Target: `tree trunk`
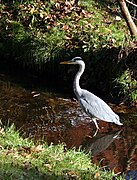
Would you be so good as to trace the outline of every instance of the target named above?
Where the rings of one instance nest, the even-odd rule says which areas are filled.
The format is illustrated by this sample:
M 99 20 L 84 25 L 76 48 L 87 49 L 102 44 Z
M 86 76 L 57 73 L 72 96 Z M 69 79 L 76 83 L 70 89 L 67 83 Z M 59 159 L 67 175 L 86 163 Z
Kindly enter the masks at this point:
M 118 0 L 120 7 L 126 22 L 129 28 L 130 32 L 131 35 L 136 36 L 137 36 L 137 28 L 132 18 L 126 5 L 126 4 L 125 0 Z

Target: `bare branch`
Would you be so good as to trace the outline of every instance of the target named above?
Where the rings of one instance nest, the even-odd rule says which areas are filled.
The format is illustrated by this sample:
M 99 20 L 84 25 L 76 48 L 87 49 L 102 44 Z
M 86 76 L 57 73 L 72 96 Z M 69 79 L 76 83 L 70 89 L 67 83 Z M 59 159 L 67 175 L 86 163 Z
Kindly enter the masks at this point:
M 127 0 L 126 1 L 126 2 L 136 7 L 137 7 L 137 5 Z
M 121 10 L 125 19 L 130 31 L 131 35 L 133 35 L 137 36 L 137 28 L 132 18 L 128 9 L 126 5 L 126 0 L 118 0 Z

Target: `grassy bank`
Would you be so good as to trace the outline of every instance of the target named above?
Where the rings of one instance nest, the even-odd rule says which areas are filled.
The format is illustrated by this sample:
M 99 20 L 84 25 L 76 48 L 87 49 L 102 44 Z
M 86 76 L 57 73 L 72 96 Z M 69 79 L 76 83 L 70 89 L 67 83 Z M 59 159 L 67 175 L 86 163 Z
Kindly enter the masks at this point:
M 61 144 L 62 145 L 52 145 L 52 143 L 49 147 L 46 143 L 42 144 L 34 144 L 32 140 L 27 139 L 23 139 L 20 135 L 15 129 L 13 125 L 12 126 L 3 128 L 1 126 L 0 131 L 0 179 L 6 180 L 21 179 L 52 179 L 88 179 L 102 179 L 111 180 L 115 176 L 113 172 L 102 170 L 91 162 L 90 156 L 85 154 L 80 150 L 74 150 L 76 149 L 68 150 L 66 149 L 65 145 Z M 115 179 L 122 180 L 123 178 L 119 176 Z
M 46 62 L 50 60 L 55 61 L 63 56 L 67 57 L 73 56 L 77 54 L 83 55 L 89 53 L 94 50 L 98 50 L 104 48 L 119 47 L 123 42 L 128 31 L 127 31 L 125 22 L 121 20 L 121 22 L 116 20 L 116 13 L 113 17 L 105 8 L 101 8 L 101 5 L 92 1 L 80 1 L 79 5 L 74 4 L 70 1 L 57 1 L 48 1 L 44 2 L 28 1 L 25 3 L 19 3 L 15 1 L 13 4 L 5 4 L 7 3 L 0 4 L 0 9 L 1 23 L 0 27 L 1 29 L 0 33 L 2 40 L 0 48 L 5 51 L 5 53 L 1 52 L 5 58 L 9 56 L 19 63 L 28 65 L 32 66 L 35 64 L 39 65 Z
M 104 48 L 119 47 L 123 42 L 128 31 L 127 31 L 125 22 L 123 20 L 119 21 L 116 20 L 116 15 L 111 15 L 107 10 L 97 3 L 93 1 L 80 1 L 79 5 L 74 4 L 70 1 L 54 1 L 40 1 L 39 2 L 33 1 L 28 1 L 23 3 L 19 3 L 15 1 L 11 4 L 2 2 L 0 5 L 0 25 L 0 30 L 1 44 L 0 48 L 2 56 L 3 57 L 10 62 L 11 61 L 21 64 L 21 65 L 34 67 L 34 65 L 37 65 L 37 68 L 41 69 L 43 64 L 49 61 L 56 61 L 59 59 L 65 58 L 76 55 L 87 56 L 93 51 L 98 50 Z

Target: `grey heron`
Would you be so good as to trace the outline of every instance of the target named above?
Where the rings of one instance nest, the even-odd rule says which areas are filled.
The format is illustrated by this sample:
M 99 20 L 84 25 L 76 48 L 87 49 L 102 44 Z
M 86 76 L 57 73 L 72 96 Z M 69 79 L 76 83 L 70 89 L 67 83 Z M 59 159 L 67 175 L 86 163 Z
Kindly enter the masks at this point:
M 60 62 L 60 64 L 78 64 L 79 66 L 79 70 L 76 75 L 74 79 L 73 87 L 74 91 L 75 94 L 81 106 L 81 107 L 85 112 L 88 116 L 90 116 L 93 121 L 94 122 L 97 129 L 95 135 L 99 129 L 99 127 L 96 120 L 100 120 L 99 119 L 104 121 L 114 123 L 118 125 L 123 125 L 120 121 L 120 119 L 118 115 L 114 113 L 112 109 L 101 99 L 92 93 L 84 89 L 81 89 L 80 85 L 79 84 L 80 78 L 83 73 L 85 69 L 85 64 L 81 57 L 76 57 L 69 61 Z

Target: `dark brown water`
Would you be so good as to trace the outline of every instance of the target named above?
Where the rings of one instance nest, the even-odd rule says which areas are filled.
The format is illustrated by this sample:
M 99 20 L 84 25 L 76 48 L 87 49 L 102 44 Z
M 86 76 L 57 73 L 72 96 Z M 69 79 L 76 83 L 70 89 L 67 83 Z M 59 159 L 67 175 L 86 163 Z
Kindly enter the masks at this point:
M 55 144 L 62 143 L 66 143 L 68 148 L 76 147 L 77 148 L 81 147 L 86 152 L 91 152 L 92 156 L 92 161 L 100 165 L 105 168 L 114 169 L 116 173 L 127 172 L 132 174 L 137 172 L 137 112 L 136 108 L 132 109 L 122 106 L 110 105 L 121 117 L 124 125 L 123 127 L 110 123 L 99 121 L 99 127 L 101 128 L 96 137 L 92 137 L 96 129 L 90 118 L 82 111 L 79 105 L 76 100 L 65 97 L 67 96 L 48 92 L 45 89 L 41 90 L 35 87 L 25 88 L 18 84 L 11 82 L 7 76 L 0 74 L 0 118 L 3 123 L 14 123 L 21 132 L 23 136 L 33 138 L 34 140 L 47 141 L 49 145 L 51 142 Z

